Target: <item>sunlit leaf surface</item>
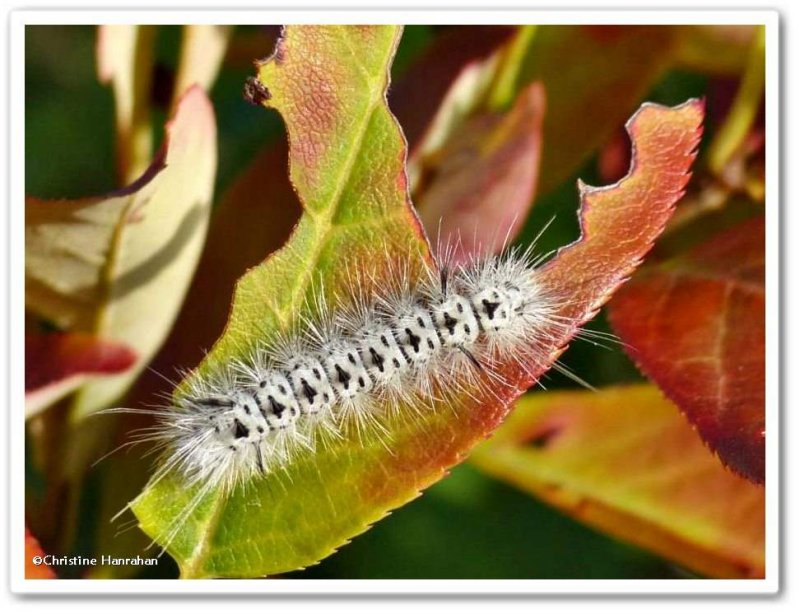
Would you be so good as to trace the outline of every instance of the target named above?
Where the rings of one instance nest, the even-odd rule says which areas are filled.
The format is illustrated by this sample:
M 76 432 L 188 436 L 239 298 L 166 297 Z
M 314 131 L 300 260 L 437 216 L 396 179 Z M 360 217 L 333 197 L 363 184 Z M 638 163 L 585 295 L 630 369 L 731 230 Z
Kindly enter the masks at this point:
M 283 115 L 289 136 L 291 178 L 306 211 L 286 246 L 239 280 L 228 325 L 212 351 L 190 378 L 214 372 L 234 358 L 243 358 L 255 344 L 287 329 L 292 320 L 307 311 L 315 288 L 324 283 L 325 292 L 345 290 L 355 268 L 377 283 L 396 257 L 408 264 L 411 274 L 429 264 L 427 246 L 406 196 L 403 139 L 385 103 L 388 69 L 400 30 L 392 27 L 289 27 L 273 58 L 261 66 L 258 79 L 266 89 L 262 96 Z M 438 479 L 503 420 L 512 401 L 549 367 L 549 362 L 527 372 L 509 367 L 504 374 L 513 384 L 503 396 L 484 392 L 485 398 L 465 398 L 454 407 L 441 407 L 410 420 L 404 411 L 386 420 L 391 450 L 380 440 L 349 435 L 312 453 L 298 456 L 282 470 L 225 495 L 221 490 L 207 495 L 167 547 L 180 565 L 184 577 L 269 575 L 306 566 L 324 557 Z M 630 131 L 638 150 L 632 174 L 616 187 L 582 190 L 584 238 L 564 250 L 541 271 L 541 280 L 567 299 L 561 313 L 572 325 L 552 332 L 551 360 L 560 354 L 579 325 L 592 316 L 621 281 L 631 273 L 661 231 L 685 185 L 699 135 L 702 108 L 695 101 L 674 109 L 646 105 L 631 122 Z M 181 513 L 193 495 L 175 474 L 147 488 L 132 506 L 144 531 L 158 540 Z
M 137 364 L 123 375 L 106 378 L 81 388 L 73 403 L 75 418 L 111 404 L 123 393 L 155 353 L 169 331 L 195 269 L 205 237 L 216 168 L 216 131 L 212 107 L 203 91 L 195 87 L 185 94 L 167 128 L 167 139 L 155 161 L 141 178 L 126 188 L 105 196 L 73 200 L 41 200 L 31 197 L 26 200 L 26 307 L 63 329 L 91 334 L 125 344 L 137 353 Z

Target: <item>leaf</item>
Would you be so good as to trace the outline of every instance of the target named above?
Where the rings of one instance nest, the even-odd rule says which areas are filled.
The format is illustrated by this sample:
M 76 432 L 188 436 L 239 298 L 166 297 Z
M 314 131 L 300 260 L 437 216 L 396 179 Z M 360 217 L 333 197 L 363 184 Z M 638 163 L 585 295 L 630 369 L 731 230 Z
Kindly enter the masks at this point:
M 130 183 L 145 171 L 151 158 L 152 142 L 152 127 L 150 121 L 150 105 L 155 27 L 146 25 L 115 24 L 98 26 L 96 51 L 98 76 L 101 82 L 112 85 L 115 100 L 117 173 L 122 184 Z
M 56 579 L 57 577 L 53 570 L 46 564 L 35 565 L 33 561 L 34 557 L 41 557 L 42 559 L 46 556 L 37 539 L 30 532 L 26 526 L 25 531 L 25 579 Z
M 131 367 L 136 361 L 136 354 L 125 345 L 106 341 L 82 333 L 52 333 L 37 335 L 25 335 L 25 390 L 26 418 L 29 418 L 81 386 L 92 377 L 121 373 Z
M 259 78 L 271 97 L 268 102 L 283 114 L 289 135 L 291 177 L 306 210 L 287 245 L 239 281 L 227 329 L 208 356 L 189 378 L 209 373 L 244 355 L 257 343 L 285 331 L 293 319 L 308 312 L 315 290 L 323 286 L 328 294 L 344 286 L 353 269 L 366 272 L 362 279 L 378 286 L 393 257 L 403 258 L 412 272 L 428 265 L 426 246 L 407 200 L 402 138 L 384 102 L 388 68 L 400 30 L 388 27 L 289 27 L 273 58 L 261 67 Z M 550 365 L 542 365 L 528 373 L 507 373 L 514 386 L 501 395 L 483 393 L 490 398 L 465 398 L 458 407 L 439 407 L 411 421 L 404 410 L 386 420 L 392 450 L 375 438 L 360 441 L 355 433 L 286 465 L 284 470 L 236 489 L 226 497 L 221 490 L 207 494 L 166 546 L 179 563 L 183 577 L 270 575 L 313 564 L 433 483 L 499 424 L 508 411 L 508 404 Z M 586 240 L 564 251 L 543 274 L 555 283 L 573 278 L 560 264 L 571 267 L 573 252 L 606 271 L 591 275 L 607 282 L 601 288 L 580 275 L 590 272 L 578 266 L 575 284 L 560 288 L 565 296 L 576 297 L 564 310 L 577 326 L 593 314 L 618 282 L 631 271 L 662 228 L 683 188 L 696 144 L 702 111 L 696 102 L 674 110 L 647 106 L 631 125 L 642 155 L 633 176 L 612 191 L 587 193 L 590 202 Z M 198 488 L 186 489 L 179 475 L 171 474 L 148 487 L 131 505 L 144 532 L 159 541 L 191 501 Z M 625 249 L 612 250 L 608 260 L 599 257 L 623 232 L 630 238 Z M 572 334 L 553 336 L 553 356 L 559 355 Z M 631 199 L 641 188 L 648 198 Z
M 83 387 L 74 400 L 73 412 L 76 419 L 111 403 L 123 393 L 155 353 L 170 330 L 198 260 L 205 235 L 216 168 L 216 133 L 211 105 L 202 90 L 194 87 L 185 95 L 167 129 L 167 141 L 148 171 L 135 184 L 106 196 L 67 201 L 26 200 L 26 306 L 63 329 L 93 335 L 127 345 L 137 353 L 137 363 L 124 375 L 106 378 Z
M 493 438 L 477 448 L 470 460 L 484 471 L 537 496 L 571 516 L 602 531 L 655 552 L 698 573 L 721 578 L 764 578 L 765 564 L 765 491 L 724 470 L 702 444 L 678 411 L 653 385 L 636 385 L 589 392 L 532 393 L 522 397 L 508 421 L 495 434 Z
M 571 175 L 581 163 L 613 133 L 671 62 L 675 41 L 676 29 L 671 26 L 615 26 L 601 25 L 545 26 L 537 28 L 520 70 L 519 85 L 541 80 L 548 98 L 548 112 L 545 118 L 539 192 L 544 194 L 555 188 Z
M 185 301 L 168 338 L 148 369 L 143 372 L 126 398 L 129 407 L 146 407 L 163 402 L 163 377 L 159 374 L 173 374 L 176 366 L 193 367 L 203 358 L 205 348 L 211 347 L 225 325 L 236 281 L 250 268 L 259 264 L 263 257 L 284 244 L 302 210 L 288 177 L 286 139 L 282 138 L 266 147 L 237 177 L 214 208 L 204 249 Z M 98 524 L 95 536 L 95 551 L 123 558 L 132 556 L 146 547 L 149 541 L 141 532 L 127 531 L 120 535 L 119 527 L 110 521 L 145 485 L 146 477 L 152 466 L 151 458 L 141 458 L 132 451 L 128 454 L 115 454 L 103 462 L 101 499 L 98 503 Z M 142 570 L 134 566 L 114 567 L 97 567 L 91 574 L 94 578 L 132 576 Z M 144 416 L 125 416 L 139 419 L 136 424 L 125 425 L 120 432 L 153 426 Z M 236 237 L 236 249 L 229 249 L 231 237 Z M 252 223 L 259 219 L 269 219 L 269 224 Z
M 561 315 L 579 325 L 595 315 L 611 294 L 637 267 L 673 213 L 675 204 L 683 195 L 690 176 L 689 170 L 694 159 L 702 130 L 703 102 L 691 100 L 672 109 L 646 102 L 625 125 L 632 141 L 632 159 L 629 174 L 615 184 L 600 188 L 591 187 L 579 182 L 581 197 L 581 239 L 559 253 L 542 271 L 542 280 L 558 295 L 574 297 L 563 309 Z
M 514 237 L 525 220 L 535 192 L 541 147 L 541 129 L 544 112 L 544 92 L 540 84 L 533 84 L 520 93 L 513 108 L 506 113 L 488 113 L 477 115 L 466 121 L 436 155 L 442 160 L 435 168 L 426 170 L 434 176 L 414 194 L 424 226 L 430 235 L 439 236 L 443 243 L 457 245 L 453 258 L 456 263 L 469 254 L 482 250 L 495 253 Z
M 433 42 L 391 88 L 388 95 L 389 106 L 402 127 L 410 151 L 414 152 L 428 129 L 455 83 L 462 79 L 464 72 L 480 64 L 489 57 L 510 38 L 514 30 L 507 26 L 481 25 L 477 26 L 456 26 L 436 37 Z
M 765 374 L 764 219 L 755 218 L 717 235 L 690 252 L 657 266 L 642 270 L 610 303 L 610 318 L 615 330 L 629 346 L 629 352 L 643 371 L 682 409 L 704 440 L 730 468 L 757 483 L 764 483 L 765 443 Z
M 229 25 L 196 24 L 183 26 L 182 41 L 179 64 L 176 73 L 173 94 L 172 109 L 176 106 L 181 97 L 192 85 L 197 84 L 206 91 L 210 91 L 215 80 L 226 51 L 233 27 Z

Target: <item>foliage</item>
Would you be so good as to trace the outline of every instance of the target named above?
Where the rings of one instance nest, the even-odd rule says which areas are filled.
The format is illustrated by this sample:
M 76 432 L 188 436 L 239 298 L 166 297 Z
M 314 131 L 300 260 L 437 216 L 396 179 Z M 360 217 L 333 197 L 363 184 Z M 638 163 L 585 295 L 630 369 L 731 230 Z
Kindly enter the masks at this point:
M 541 241 L 562 248 L 542 272 L 568 298 L 561 313 L 570 331 L 553 339 L 550 360 L 534 377 L 506 372 L 523 392 L 558 358 L 595 386 L 638 378 L 623 353 L 627 352 L 678 407 L 664 400 L 654 385 L 610 388 L 599 392 L 530 391 L 503 425 L 514 398 L 465 398 L 456 412 L 433 412 L 412 423 L 396 419 L 389 425 L 393 450 L 348 438 L 229 498 L 211 492 L 168 549 L 185 577 L 274 575 L 316 563 L 398 507 L 405 506 L 320 566 L 332 578 L 348 569 L 347 556 L 379 529 L 402 539 L 409 518 L 431 508 L 449 488 L 468 510 L 472 487 L 493 477 L 517 486 L 592 527 L 702 574 L 720 577 L 763 575 L 763 488 L 728 472 L 702 441 L 739 473 L 763 483 L 764 436 L 763 319 L 763 128 L 759 126 L 763 81 L 763 37 L 754 28 L 569 26 L 507 27 L 287 27 L 271 59 L 260 61 L 250 97 L 278 111 L 283 118 L 234 100 L 250 69 L 240 59 L 268 56 L 276 30 L 186 26 L 180 45 L 174 28 L 100 27 L 97 47 L 99 76 L 113 85 L 117 138 L 111 172 L 127 186 L 104 197 L 63 201 L 31 197 L 26 204 L 27 333 L 44 354 L 29 352 L 29 524 L 48 552 L 132 556 L 149 542 L 137 528 L 119 537 L 107 520 L 130 500 L 143 532 L 156 537 L 192 496 L 172 476 L 141 491 L 152 468 L 138 455 L 115 454 L 92 470 L 91 463 L 142 424 L 135 419 L 90 416 L 121 402 L 138 408 L 173 390 L 144 366 L 167 374 L 197 366 L 190 379 L 249 351 L 254 334 L 279 335 L 321 289 L 334 294 L 354 269 L 376 284 L 398 256 L 417 269 L 430 260 L 426 235 L 473 232 L 477 243 L 498 247 L 497 235 L 530 245 L 551 215 L 558 216 Z M 611 323 L 625 345 L 608 349 L 567 342 L 612 296 Z M 602 576 L 648 574 L 618 563 L 635 551 L 603 537 L 606 569 L 574 568 L 559 575 Z M 546 553 L 514 552 L 507 577 L 549 576 Z M 701 103 L 638 106 L 645 99 L 671 104 L 706 94 L 711 117 L 692 183 L 687 174 L 698 146 Z M 33 164 L 28 191 L 51 197 L 70 189 L 54 171 L 39 172 Z M 406 506 L 497 429 L 469 460 L 486 475 L 461 468 Z M 613 184 L 599 189 L 580 184 L 580 236 L 574 231 L 575 176 Z M 36 144 L 43 101 L 30 100 L 28 150 Z M 163 147 L 149 162 L 159 116 L 169 114 Z M 437 525 L 420 541 L 445 543 L 458 526 Z M 560 521 L 575 553 L 589 546 L 589 533 L 570 533 Z M 96 578 L 140 573 L 128 567 L 85 570 Z M 732 105 L 716 94 L 726 81 L 742 82 Z M 47 70 L 33 32 L 28 64 Z M 641 262 L 667 224 L 666 234 L 630 282 L 615 291 Z M 670 569 L 649 567 L 643 552 L 639 568 L 668 578 Z M 174 87 L 159 95 L 163 72 L 172 72 Z M 97 518 L 87 520 L 86 497 L 97 499 Z M 394 75 L 386 98 L 394 52 L 405 71 Z M 633 159 L 619 130 L 627 116 Z M 520 524 L 505 518 L 510 545 Z M 726 49 L 725 62 L 709 59 L 716 47 Z M 644 454 L 634 476 L 626 464 Z M 68 28 L 67 39 L 94 33 Z M 446 556 L 434 575 L 448 576 Z M 575 384 L 555 377 L 556 388 Z

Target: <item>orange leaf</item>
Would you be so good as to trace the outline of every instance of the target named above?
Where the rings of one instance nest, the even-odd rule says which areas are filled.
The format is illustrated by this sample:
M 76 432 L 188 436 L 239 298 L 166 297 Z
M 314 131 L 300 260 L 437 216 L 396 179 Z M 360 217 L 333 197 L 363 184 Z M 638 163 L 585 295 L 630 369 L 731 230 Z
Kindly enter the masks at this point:
M 686 255 L 640 273 L 615 297 L 610 310 L 612 324 L 623 340 L 631 346 L 629 351 L 640 367 L 686 414 L 706 442 L 730 468 L 757 483 L 764 483 L 765 443 L 765 369 L 764 218 L 756 218 L 718 235 Z
M 541 271 L 540 278 L 556 295 L 570 297 L 559 314 L 576 328 L 595 315 L 617 287 L 633 272 L 661 232 L 674 210 L 675 203 L 683 196 L 700 137 L 703 114 L 703 103 L 695 99 L 673 109 L 647 103 L 625 124 L 632 141 L 634 153 L 629 174 L 616 184 L 600 188 L 589 187 L 580 182 L 581 202 L 581 239 L 564 249 Z M 565 334 L 564 340 L 554 344 L 554 360 L 563 348 L 563 343 L 573 335 L 574 331 Z
M 470 460 L 489 473 L 536 495 L 582 522 L 650 550 L 702 574 L 727 578 L 763 577 L 765 569 L 764 541 L 765 525 L 764 490 L 725 470 L 706 450 L 688 423 L 654 385 L 639 385 L 588 392 L 537 393 L 524 396 L 509 419 L 490 440 L 477 449 Z

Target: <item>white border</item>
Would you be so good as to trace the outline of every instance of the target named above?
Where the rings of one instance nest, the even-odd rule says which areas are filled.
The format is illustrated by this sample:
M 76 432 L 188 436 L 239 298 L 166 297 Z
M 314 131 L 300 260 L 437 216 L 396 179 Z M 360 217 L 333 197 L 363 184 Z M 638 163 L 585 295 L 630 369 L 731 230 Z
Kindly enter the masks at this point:
M 767 433 L 779 434 L 779 252 L 779 17 L 776 11 L 611 11 L 445 10 L 393 9 L 381 10 L 344 10 L 206 11 L 16 11 L 10 14 L 11 51 L 9 68 L 10 102 L 10 244 L 10 334 L 10 434 L 23 433 L 24 373 L 24 304 L 24 165 L 24 91 L 24 25 L 52 24 L 57 25 L 113 23 L 171 24 L 198 23 L 238 24 L 243 23 L 396 23 L 413 24 L 436 23 L 483 24 L 489 23 L 716 24 L 764 24 L 767 28 L 766 61 L 766 142 L 767 146 L 766 245 Z M 11 495 L 11 590 L 17 593 L 264 593 L 277 594 L 406 593 L 601 594 L 775 594 L 779 589 L 779 502 L 780 488 L 778 436 L 770 436 L 767 452 L 766 579 L 760 580 L 441 580 L 272 580 L 265 582 L 249 580 L 67 580 L 47 581 L 25 580 L 24 571 L 24 471 L 10 471 Z M 24 445 L 21 437 L 9 437 L 11 445 L 10 469 L 24 467 Z

